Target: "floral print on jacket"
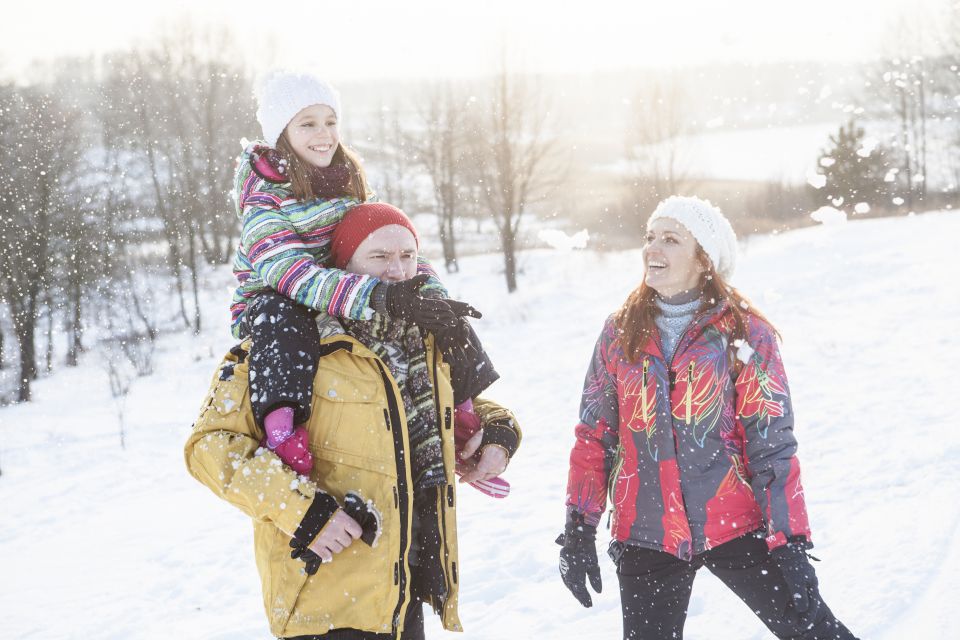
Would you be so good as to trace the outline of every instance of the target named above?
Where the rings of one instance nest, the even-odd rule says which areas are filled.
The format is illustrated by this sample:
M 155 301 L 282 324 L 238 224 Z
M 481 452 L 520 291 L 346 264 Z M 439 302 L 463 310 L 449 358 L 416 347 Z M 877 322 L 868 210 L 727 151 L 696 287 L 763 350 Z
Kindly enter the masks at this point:
M 770 548 L 784 544 L 790 536 L 810 536 L 793 431 L 793 415 L 786 377 L 772 327 L 748 313 L 748 341 L 738 348 L 732 344 L 733 317 L 725 303 L 697 316 L 680 338 L 672 359 L 664 357 L 657 334 L 646 341 L 636 362 L 629 362 L 618 341 L 612 315 L 606 322 L 598 340 L 586 375 L 575 445 L 571 454 L 567 498 L 568 509 L 581 512 L 589 523 L 598 524 L 609 494 L 613 539 L 663 551 L 685 559 L 737 537 L 765 527 Z

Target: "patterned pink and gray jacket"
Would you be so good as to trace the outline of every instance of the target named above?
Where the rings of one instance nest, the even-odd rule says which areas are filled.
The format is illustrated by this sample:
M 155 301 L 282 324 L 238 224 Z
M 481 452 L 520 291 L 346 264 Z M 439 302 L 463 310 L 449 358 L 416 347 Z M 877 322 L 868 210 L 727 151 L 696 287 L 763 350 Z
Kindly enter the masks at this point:
M 696 317 L 680 339 L 670 365 L 661 350 L 658 334 L 647 341 L 637 362 L 629 362 L 618 342 L 612 316 L 607 320 L 598 341 L 585 380 L 575 445 L 571 453 L 566 505 L 582 514 L 589 524 L 597 525 L 610 494 L 613 539 L 666 552 L 685 559 L 737 537 L 765 528 L 770 549 L 785 543 L 790 536 L 810 536 L 793 431 L 793 413 L 785 374 L 772 328 L 755 316 L 748 316 L 748 344 L 737 348 L 730 344 L 734 318 L 724 303 Z

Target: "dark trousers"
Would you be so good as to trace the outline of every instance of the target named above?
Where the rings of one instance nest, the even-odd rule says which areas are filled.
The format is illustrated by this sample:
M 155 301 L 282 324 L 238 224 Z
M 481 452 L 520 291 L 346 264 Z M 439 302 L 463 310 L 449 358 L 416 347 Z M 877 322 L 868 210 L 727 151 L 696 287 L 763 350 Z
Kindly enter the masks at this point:
M 627 545 L 618 563 L 624 631 L 623 638 L 630 640 L 681 640 L 696 571 L 704 565 L 731 589 L 761 620 L 777 638 L 803 640 L 856 640 L 855 636 L 837 619 L 822 600 L 817 618 L 810 628 L 805 628 L 793 610 L 783 576 L 770 554 L 763 539 L 751 533 L 697 555 L 692 562 L 685 562 L 668 553 Z
M 394 636 L 390 634 L 375 633 L 353 629 L 336 629 L 322 635 L 297 636 L 285 640 L 393 640 Z M 422 603 L 415 599 L 408 607 L 404 624 L 404 629 L 398 640 L 425 640 L 423 609 Z
M 252 338 L 249 367 L 251 403 L 254 417 L 258 425 L 262 426 L 264 417 L 272 410 L 281 406 L 288 406 L 294 408 L 294 424 L 304 424 L 310 416 L 314 377 L 319 356 L 319 332 L 316 322 L 317 312 L 278 294 L 265 292 L 259 294 L 249 302 L 244 315 L 243 328 Z

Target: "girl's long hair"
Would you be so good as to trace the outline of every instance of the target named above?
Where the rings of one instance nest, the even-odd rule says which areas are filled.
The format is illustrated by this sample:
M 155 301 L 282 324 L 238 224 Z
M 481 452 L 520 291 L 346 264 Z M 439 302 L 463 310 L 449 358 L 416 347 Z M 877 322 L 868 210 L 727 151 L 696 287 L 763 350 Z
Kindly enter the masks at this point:
M 302 201 L 312 200 L 318 197 L 309 174 L 315 169 L 300 159 L 296 154 L 288 140 L 285 129 L 277 142 L 277 149 L 287 162 L 287 174 L 290 178 L 292 190 L 295 198 Z M 365 172 L 356 153 L 340 142 L 330 164 L 341 164 L 347 167 L 351 176 L 344 195 L 365 203 L 368 197 L 368 188 Z
M 628 361 L 634 364 L 641 356 L 641 351 L 647 340 L 657 332 L 654 320 L 658 312 L 655 300 L 657 293 L 643 281 L 628 297 L 614 317 L 619 342 Z M 727 302 L 732 318 L 731 342 L 737 339 L 747 340 L 748 335 L 747 316 L 750 315 L 761 320 L 770 325 L 779 340 L 780 335 L 773 326 L 758 309 L 754 308 L 738 290 L 728 284 L 717 272 L 703 249 L 698 244 L 696 256 L 701 263 L 710 266 L 702 273 L 700 283 L 701 293 L 698 314 L 706 311 L 723 301 Z

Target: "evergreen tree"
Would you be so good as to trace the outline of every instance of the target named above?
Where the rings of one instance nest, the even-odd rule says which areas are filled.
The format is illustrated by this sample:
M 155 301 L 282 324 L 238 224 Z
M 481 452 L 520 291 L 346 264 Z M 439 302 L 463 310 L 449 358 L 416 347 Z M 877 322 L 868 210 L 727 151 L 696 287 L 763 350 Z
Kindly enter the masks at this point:
M 836 134 L 830 136 L 830 143 L 818 158 L 819 169 L 826 178 L 826 186 L 818 190 L 814 198 L 816 202 L 853 212 L 856 204 L 865 203 L 871 207 L 889 202 L 893 185 L 885 181 L 888 170 L 889 158 L 887 149 L 868 140 L 864 129 L 851 118 L 846 124 L 842 124 Z

